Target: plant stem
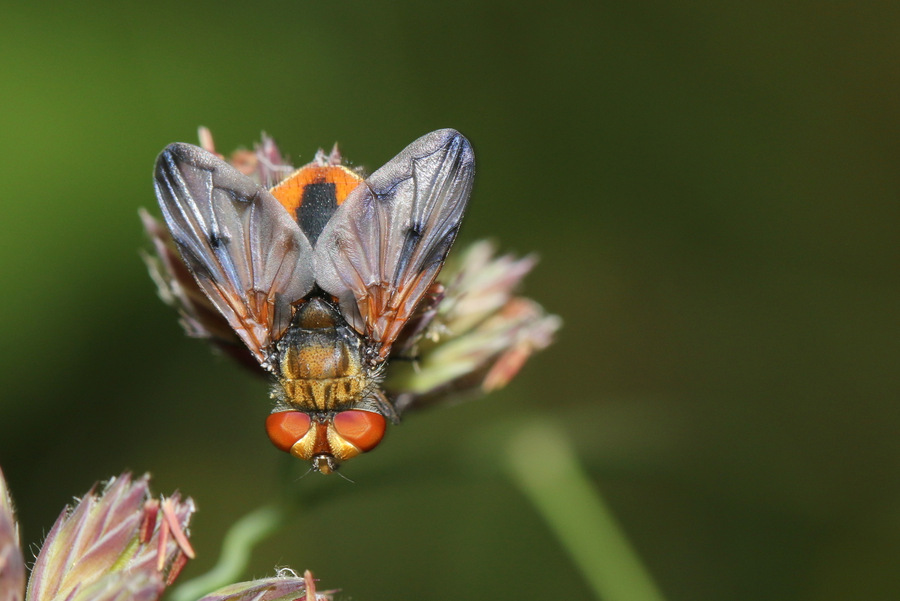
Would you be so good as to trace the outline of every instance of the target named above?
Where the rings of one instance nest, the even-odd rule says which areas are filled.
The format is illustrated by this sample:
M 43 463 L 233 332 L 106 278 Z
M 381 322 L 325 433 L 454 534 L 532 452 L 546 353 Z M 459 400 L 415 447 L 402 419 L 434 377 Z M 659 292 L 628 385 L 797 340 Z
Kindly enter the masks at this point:
M 542 515 L 571 557 L 598 598 L 604 601 L 663 601 L 663 597 L 617 523 L 612 513 L 579 463 L 574 450 L 562 428 L 542 422 L 522 426 L 510 439 L 506 447 L 505 467 L 515 483 Z
M 252 548 L 279 528 L 287 516 L 282 505 L 264 505 L 247 514 L 235 523 L 228 532 L 225 537 L 218 563 L 208 572 L 184 583 L 175 588 L 171 596 L 172 601 L 195 601 L 211 591 L 236 582 L 241 576 L 250 558 Z

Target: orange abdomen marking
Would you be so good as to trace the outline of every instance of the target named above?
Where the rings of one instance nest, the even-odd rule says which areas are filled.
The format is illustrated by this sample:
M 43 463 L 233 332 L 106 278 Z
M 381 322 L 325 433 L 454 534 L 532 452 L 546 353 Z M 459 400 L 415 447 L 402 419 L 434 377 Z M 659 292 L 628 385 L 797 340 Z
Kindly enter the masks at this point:
M 309 240 L 314 246 L 323 229 L 339 206 L 360 183 L 362 179 L 347 168 L 340 166 L 324 166 L 312 164 L 302 168 L 270 191 L 291 214 Z
M 361 177 L 346 167 L 340 166 L 328 166 L 308 165 L 303 167 L 274 187 L 270 191 L 281 204 L 294 215 L 303 202 L 304 191 L 308 185 L 332 185 L 334 190 L 334 196 L 337 207 L 343 203 L 349 193 L 363 181 Z

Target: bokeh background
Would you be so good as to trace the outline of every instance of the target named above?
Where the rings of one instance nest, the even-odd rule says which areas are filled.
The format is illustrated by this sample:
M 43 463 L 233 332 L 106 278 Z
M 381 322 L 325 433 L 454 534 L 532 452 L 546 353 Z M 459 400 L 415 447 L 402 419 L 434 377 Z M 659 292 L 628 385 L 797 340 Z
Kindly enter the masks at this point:
M 376 168 L 423 132 L 453 126 L 472 139 L 479 161 L 478 182 L 460 240 L 494 237 L 508 250 L 540 253 L 543 261 L 528 282 L 527 293 L 566 321 L 555 346 L 532 361 L 514 384 L 488 399 L 411 417 L 373 454 L 345 466 L 351 483 L 302 511 L 292 523 L 257 549 L 247 577 L 271 574 L 276 566 L 313 569 L 324 587 L 341 587 L 341 599 L 589 599 L 591 592 L 536 512 L 498 469 L 499 450 L 484 433 L 524 416 L 561 422 L 596 485 L 668 600 L 894 599 L 900 595 L 900 472 L 898 225 L 900 221 L 900 10 L 895 2 L 526 2 L 462 0 L 451 2 L 106 2 L 3 3 L 0 30 L 0 167 L 3 209 L 0 221 L 0 461 L 18 504 L 24 541 L 37 544 L 70 497 L 122 469 L 153 472 L 157 491 L 179 488 L 198 500 L 193 539 L 200 555 L 182 578 L 200 574 L 213 564 L 227 526 L 277 493 L 285 459 L 265 440 L 266 386 L 182 334 L 173 313 L 159 301 L 137 252 L 146 246 L 137 216 L 139 206 L 155 207 L 150 176 L 155 154 L 171 141 L 194 141 L 198 124 L 210 127 L 221 150 L 250 145 L 267 130 L 299 164 L 337 140 L 355 163 Z M 290 486 L 315 486 L 314 474 Z

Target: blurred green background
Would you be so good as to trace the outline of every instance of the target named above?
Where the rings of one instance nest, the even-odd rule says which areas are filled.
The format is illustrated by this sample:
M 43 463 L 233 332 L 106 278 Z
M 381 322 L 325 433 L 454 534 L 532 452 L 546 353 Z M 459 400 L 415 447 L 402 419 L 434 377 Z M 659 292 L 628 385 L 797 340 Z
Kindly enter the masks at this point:
M 419 135 L 440 127 L 456 127 L 473 141 L 479 162 L 478 180 L 460 240 L 495 237 L 505 249 L 542 255 L 526 292 L 566 320 L 556 346 L 534 359 L 510 387 L 484 400 L 410 417 L 375 453 L 348 463 L 339 493 L 310 506 L 280 534 L 257 549 L 247 577 L 271 574 L 276 565 L 312 569 L 325 587 L 341 587 L 341 599 L 589 599 L 591 593 L 535 510 L 494 466 L 500 452 L 488 433 L 524 416 L 559 421 L 668 600 L 896 599 L 900 594 L 900 467 L 898 226 L 900 222 L 900 9 L 896 3 L 811 2 L 549 3 L 467 0 L 452 2 L 108 2 L 3 4 L 0 22 L 0 170 L 3 188 L 0 398 L 0 460 L 18 505 L 24 542 L 37 544 L 70 497 L 122 469 L 153 472 L 160 493 L 179 488 L 198 500 L 193 539 L 200 555 L 183 579 L 211 567 L 227 526 L 277 492 L 285 459 L 265 439 L 266 386 L 181 333 L 173 313 L 159 301 L 137 253 L 146 246 L 136 209 L 155 206 L 150 176 L 155 155 L 170 141 L 195 141 L 197 125 L 210 126 L 221 151 L 252 144 L 265 129 L 299 164 L 337 140 L 354 163 L 377 168 Z M 312 475 L 290 486 L 318 486 Z

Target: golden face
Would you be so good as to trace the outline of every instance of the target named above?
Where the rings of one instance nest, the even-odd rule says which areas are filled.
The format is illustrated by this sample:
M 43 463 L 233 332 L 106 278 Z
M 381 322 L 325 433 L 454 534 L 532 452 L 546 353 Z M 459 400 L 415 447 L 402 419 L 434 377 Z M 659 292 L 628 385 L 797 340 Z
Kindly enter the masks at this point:
M 339 463 L 373 449 L 383 438 L 386 427 L 386 420 L 381 414 L 360 410 L 347 410 L 329 415 L 313 415 L 299 411 L 283 411 L 270 414 L 266 421 L 267 433 L 275 446 L 302 460 L 312 461 L 313 469 L 327 474 L 337 469 Z

